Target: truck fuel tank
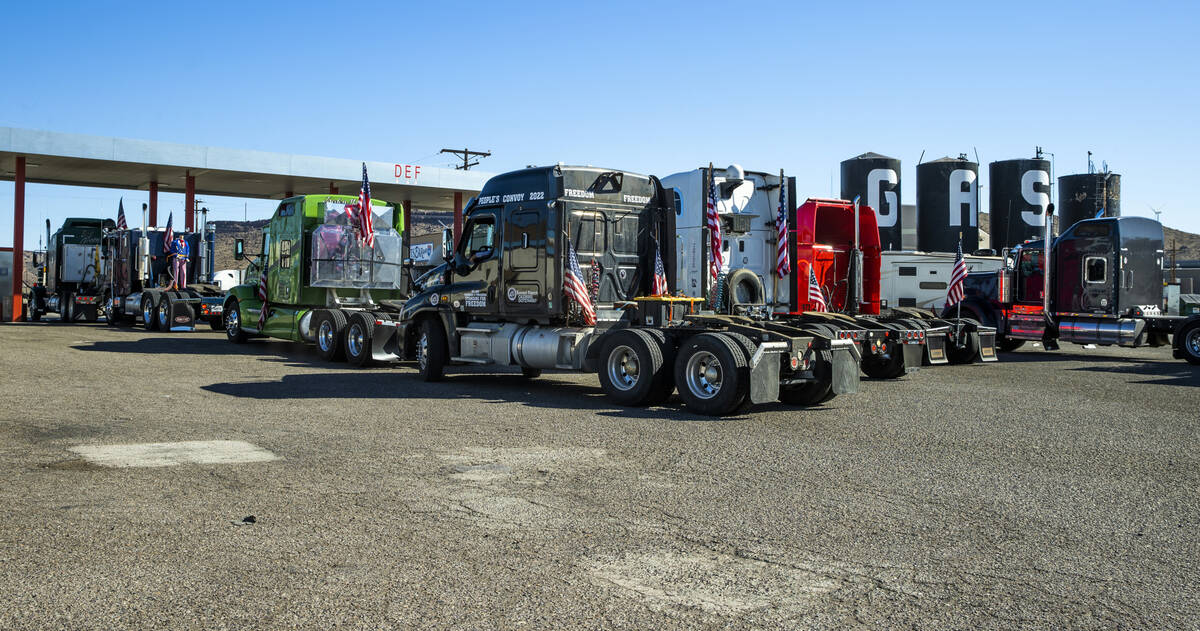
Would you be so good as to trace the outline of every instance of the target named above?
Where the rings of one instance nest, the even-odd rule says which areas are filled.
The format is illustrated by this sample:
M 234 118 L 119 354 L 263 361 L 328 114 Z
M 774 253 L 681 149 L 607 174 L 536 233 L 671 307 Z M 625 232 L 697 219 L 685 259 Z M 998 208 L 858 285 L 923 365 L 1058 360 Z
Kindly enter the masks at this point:
M 1145 320 L 1124 318 L 1081 318 L 1063 317 L 1058 326 L 1060 340 L 1080 344 L 1090 344 L 1130 346 L 1137 346 L 1144 340 Z

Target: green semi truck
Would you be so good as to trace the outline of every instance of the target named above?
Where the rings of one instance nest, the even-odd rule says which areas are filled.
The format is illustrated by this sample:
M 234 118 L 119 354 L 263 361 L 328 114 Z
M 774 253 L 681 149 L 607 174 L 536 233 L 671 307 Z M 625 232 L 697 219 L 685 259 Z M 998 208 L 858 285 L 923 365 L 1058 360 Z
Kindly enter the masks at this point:
M 315 344 L 322 358 L 333 362 L 347 357 L 359 365 L 369 362 L 369 352 L 364 353 L 362 340 L 369 340 L 369 330 L 375 321 L 398 312 L 409 286 L 403 255 L 406 251 L 403 206 L 372 199 L 374 247 L 364 246 L 353 217 L 359 198 L 347 195 L 306 195 L 284 199 L 262 230 L 261 249 L 246 268 L 245 282 L 229 290 L 223 305 L 225 331 L 230 342 L 243 343 L 250 337 L 266 337 Z M 244 240 L 235 241 L 235 258 L 246 259 Z M 259 283 L 266 269 L 266 302 L 259 297 Z

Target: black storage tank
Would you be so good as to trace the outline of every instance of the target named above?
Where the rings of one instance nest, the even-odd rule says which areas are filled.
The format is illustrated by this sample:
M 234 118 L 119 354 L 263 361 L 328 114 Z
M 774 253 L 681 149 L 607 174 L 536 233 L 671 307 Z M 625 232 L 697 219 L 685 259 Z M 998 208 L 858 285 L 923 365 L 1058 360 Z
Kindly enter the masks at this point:
M 957 248 L 961 230 L 963 252 L 968 253 L 978 249 L 978 210 L 979 206 L 978 177 L 978 165 L 964 157 L 954 158 L 945 157 L 940 159 L 920 164 L 916 167 L 917 179 L 917 249 L 928 252 L 954 252 Z
M 861 197 L 861 203 L 871 206 L 876 211 L 881 243 L 884 250 L 901 250 L 901 187 L 900 183 L 901 163 L 899 159 L 868 152 L 841 162 L 841 199 L 852 200 L 857 196 Z
M 1050 204 L 1051 181 L 1049 161 L 1039 158 L 996 161 L 989 165 L 989 177 L 990 247 L 997 251 L 1013 246 L 1042 235 L 1045 208 Z
M 1060 233 L 1065 232 L 1069 227 L 1082 220 L 1096 218 L 1103 208 L 1105 217 L 1120 217 L 1120 175 L 1113 172 L 1096 173 L 1067 175 L 1058 178 L 1059 187 L 1057 212 L 1059 216 Z

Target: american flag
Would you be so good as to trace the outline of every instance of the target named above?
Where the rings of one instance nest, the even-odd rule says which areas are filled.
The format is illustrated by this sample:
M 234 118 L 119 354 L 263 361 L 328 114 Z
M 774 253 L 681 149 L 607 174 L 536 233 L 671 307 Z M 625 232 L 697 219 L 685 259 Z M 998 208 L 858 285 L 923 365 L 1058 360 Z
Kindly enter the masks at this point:
M 964 282 L 968 272 L 968 268 L 963 255 L 961 239 L 960 239 L 957 249 L 956 257 L 952 271 L 947 295 L 946 306 L 953 306 L 964 299 Z
M 125 215 L 123 208 L 123 197 L 119 202 L 118 217 L 117 215 L 116 228 L 118 230 L 124 230 L 128 229 L 127 221 Z
M 569 253 L 567 269 L 564 278 L 563 292 L 578 304 L 582 311 L 585 325 L 591 326 L 596 324 L 596 313 L 583 281 L 581 271 L 574 246 L 569 243 L 568 248 Z
M 358 215 L 359 228 L 363 242 L 367 247 L 373 248 L 375 244 L 375 239 L 373 229 L 373 216 L 371 210 L 371 200 L 370 187 L 367 174 L 367 170 L 364 161 L 363 165 L 362 176 L 358 206 L 359 210 Z
M 170 251 L 171 243 L 174 237 L 173 228 L 173 211 L 169 216 L 168 223 L 166 227 L 164 239 L 164 251 L 169 253 Z
M 656 296 L 660 296 L 669 295 L 668 285 L 665 270 L 660 253 L 660 249 L 657 239 L 655 239 L 655 257 L 654 272 L 652 282 L 651 295 Z
M 781 170 L 781 181 L 777 222 L 777 275 L 782 278 L 790 273 L 790 260 L 787 240 L 788 230 L 787 205 L 787 183 Z
M 717 210 L 717 202 L 714 172 L 710 164 L 709 173 L 709 181 L 706 214 L 707 226 L 710 232 L 710 275 L 714 285 L 723 265 L 723 257 L 721 247 L 722 242 L 720 222 Z
M 268 304 L 267 291 L 268 279 L 267 270 L 265 266 L 265 261 L 263 261 L 264 266 L 259 278 L 256 292 L 257 296 L 262 302 L 260 310 L 258 324 L 260 332 L 263 329 L 268 310 Z
M 810 272 L 808 298 L 810 305 L 810 311 L 815 311 L 822 312 L 827 311 L 827 304 L 820 285 L 815 275 L 815 271 L 810 265 Z

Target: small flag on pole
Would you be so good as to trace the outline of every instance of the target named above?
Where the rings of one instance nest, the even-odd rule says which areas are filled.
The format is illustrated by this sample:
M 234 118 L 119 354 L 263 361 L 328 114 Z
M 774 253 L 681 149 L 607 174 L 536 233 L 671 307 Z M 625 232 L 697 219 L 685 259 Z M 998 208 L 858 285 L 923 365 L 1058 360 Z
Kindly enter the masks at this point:
M 669 295 L 668 285 L 665 270 L 660 253 L 660 249 L 657 239 L 655 239 L 655 255 L 654 272 L 652 282 L 651 295 L 656 296 L 662 296 Z
M 569 255 L 567 268 L 564 277 L 564 291 L 565 295 L 575 301 L 581 308 L 585 325 L 591 326 L 596 324 L 596 313 L 583 281 L 581 271 L 574 246 L 568 242 Z
M 164 251 L 170 253 L 171 242 L 174 240 L 173 225 L 173 211 L 169 216 L 168 222 L 166 226 L 164 240 Z
M 710 276 L 714 287 L 723 263 L 721 228 L 718 214 L 714 172 L 711 163 L 708 172 L 709 180 L 706 213 L 706 224 L 710 234 L 709 258 L 710 266 Z
M 822 312 L 827 311 L 827 304 L 820 285 L 818 282 L 814 269 L 810 266 L 810 273 L 808 297 L 808 301 L 810 304 L 810 311 L 815 311 Z
M 948 307 L 956 304 L 964 299 L 964 283 L 968 273 L 968 268 L 963 253 L 961 240 L 960 238 L 957 248 L 956 256 L 952 270 L 947 296 L 946 305 Z
M 788 230 L 787 203 L 787 183 L 781 170 L 781 180 L 778 213 L 777 214 L 777 275 L 782 278 L 790 273 L 790 259 L 787 240 Z
M 1100 208 L 1094 218 L 1102 218 L 1105 216 L 1105 212 L 1106 212 L 1104 208 Z
M 123 197 L 119 202 L 118 217 L 117 215 L 116 228 L 118 230 L 127 230 L 128 228 L 126 217 L 123 208 Z

